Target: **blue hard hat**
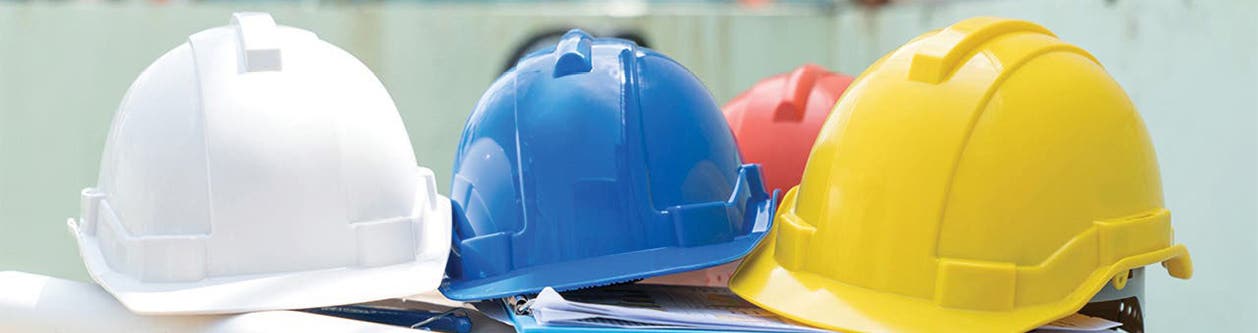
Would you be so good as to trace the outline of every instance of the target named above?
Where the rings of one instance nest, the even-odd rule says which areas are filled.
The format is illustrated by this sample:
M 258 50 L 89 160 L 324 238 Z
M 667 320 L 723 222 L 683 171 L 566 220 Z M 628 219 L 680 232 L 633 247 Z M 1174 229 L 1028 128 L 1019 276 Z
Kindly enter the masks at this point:
M 491 85 L 476 106 L 464 128 L 455 159 L 451 198 L 455 202 L 453 248 L 441 292 L 452 300 L 477 300 L 536 293 L 548 285 L 560 291 L 615 283 L 704 268 L 736 260 L 751 250 L 771 227 L 775 200 L 765 191 L 758 165 L 742 164 L 734 138 L 722 114 L 704 86 L 692 73 L 666 56 L 624 40 L 595 38 L 575 29 L 566 34 L 555 47 L 528 55 Z

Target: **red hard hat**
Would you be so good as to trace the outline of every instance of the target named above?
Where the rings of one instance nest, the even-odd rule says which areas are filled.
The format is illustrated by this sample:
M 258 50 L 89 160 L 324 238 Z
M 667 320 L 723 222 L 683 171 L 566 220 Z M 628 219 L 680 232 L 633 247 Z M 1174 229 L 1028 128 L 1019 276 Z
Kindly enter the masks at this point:
M 722 108 L 732 129 L 745 162 L 761 164 L 767 189 L 778 189 L 785 192 L 799 183 L 810 151 L 822 125 L 843 92 L 853 81 L 852 77 L 832 72 L 814 64 L 806 64 L 790 72 L 773 76 L 763 80 L 733 99 Z
M 826 118 L 843 92 L 854 78 L 831 72 L 817 65 L 806 64 L 790 72 L 773 76 L 763 80 L 736 97 L 723 107 L 723 112 L 733 131 L 744 163 L 760 163 L 766 189 L 781 189 L 783 193 L 799 183 L 811 148 Z M 738 265 L 737 261 L 720 266 L 647 279 L 643 283 L 708 286 L 726 286 L 731 275 Z

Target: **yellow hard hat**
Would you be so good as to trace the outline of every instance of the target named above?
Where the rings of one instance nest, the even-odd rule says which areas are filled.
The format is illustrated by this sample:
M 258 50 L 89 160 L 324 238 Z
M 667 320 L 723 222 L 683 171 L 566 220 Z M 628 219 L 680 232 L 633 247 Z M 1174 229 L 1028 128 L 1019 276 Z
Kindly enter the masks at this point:
M 803 323 L 834 330 L 877 332 L 1023 332 L 1076 312 L 1109 282 L 1121 289 L 1129 270 L 1160 262 L 1175 277 L 1187 279 L 1193 271 L 1186 246 L 1174 243 L 1169 212 L 1164 206 L 1155 154 L 1144 125 L 1127 96 L 1090 53 L 1064 42 L 1043 27 L 1024 21 L 980 16 L 919 37 L 876 62 L 850 86 L 822 128 L 799 185 L 788 191 L 779 209 L 775 228 L 735 272 L 729 287 L 740 296 L 764 308 Z

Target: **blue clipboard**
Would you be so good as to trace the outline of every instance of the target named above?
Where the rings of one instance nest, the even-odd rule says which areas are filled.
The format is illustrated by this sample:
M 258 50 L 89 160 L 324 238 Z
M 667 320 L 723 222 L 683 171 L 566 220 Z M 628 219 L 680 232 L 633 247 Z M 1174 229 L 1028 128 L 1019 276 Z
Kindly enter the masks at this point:
M 472 320 L 464 313 L 458 313 L 459 309 L 443 312 L 432 312 L 417 310 L 393 309 L 389 308 L 359 305 L 346 305 L 301 310 L 304 312 L 389 325 L 444 332 L 465 333 L 470 333 L 472 329 Z

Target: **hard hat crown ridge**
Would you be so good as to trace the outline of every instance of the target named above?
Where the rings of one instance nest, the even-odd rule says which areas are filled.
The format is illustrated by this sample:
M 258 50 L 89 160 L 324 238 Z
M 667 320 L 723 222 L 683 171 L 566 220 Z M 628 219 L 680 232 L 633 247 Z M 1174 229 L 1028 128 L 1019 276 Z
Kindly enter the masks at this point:
M 536 292 L 547 286 L 562 290 L 593 286 L 706 267 L 734 260 L 749 250 L 768 229 L 772 207 L 757 166 L 741 164 L 732 134 L 704 86 L 687 69 L 661 54 L 623 40 L 597 38 L 574 29 L 553 48 L 528 55 L 491 85 L 469 116 L 456 156 L 450 197 L 456 205 L 454 247 L 442 293 L 455 300 L 484 299 Z
M 762 165 L 767 188 L 785 191 L 799 183 L 809 153 L 825 120 L 841 95 L 852 81 L 853 77 L 831 72 L 816 64 L 805 64 L 789 72 L 764 79 L 734 98 L 722 108 L 737 140 L 741 154 L 748 162 Z
M 248 72 L 261 71 L 273 71 L 282 69 L 282 62 L 279 43 L 276 34 L 276 24 L 269 14 L 261 13 L 236 13 L 232 15 L 231 25 L 236 31 L 239 45 L 242 65 Z
M 781 101 L 775 109 L 774 120 L 802 120 L 807 104 L 808 98 L 812 95 L 813 89 L 817 85 L 816 81 L 826 74 L 829 74 L 824 69 L 816 65 L 809 64 L 800 67 L 790 73 L 785 84 Z
M 1056 39 L 1056 35 L 1040 25 L 1026 21 L 1004 19 L 995 17 L 977 17 L 957 23 L 931 37 L 932 42 L 923 44 L 911 58 L 910 71 L 910 79 L 927 83 L 940 83 L 960 65 L 963 57 L 985 43 L 1000 36 L 1019 33 L 1039 34 Z M 1083 54 L 1091 58 L 1087 52 L 1074 46 L 1063 43 L 1059 46 L 1072 49 L 1071 51 Z
M 411 295 L 434 289 L 441 279 L 449 248 L 450 202 L 436 192 L 433 172 L 417 165 L 411 144 L 391 97 L 371 71 L 351 55 L 303 30 L 278 25 L 266 13 L 237 13 L 228 26 L 201 31 L 154 62 L 136 79 L 121 103 L 106 142 L 97 186 L 83 190 L 81 219 L 69 223 L 92 278 L 135 313 L 224 313 L 337 305 Z M 370 289 L 342 287 L 347 284 L 373 285 Z
M 584 33 L 577 30 L 573 30 L 565 34 L 565 35 L 556 47 L 556 51 L 560 54 L 556 61 L 554 72 L 556 78 L 571 74 L 589 72 L 592 68 L 591 37 Z
M 1078 311 L 1116 277 L 1147 265 L 1162 263 L 1173 277 L 1189 278 L 1192 264 L 1185 246 L 1174 242 L 1169 212 L 1164 206 L 1156 160 L 1148 134 L 1129 98 L 1092 55 L 1030 22 L 986 17 L 967 20 L 919 37 L 875 63 L 853 83 L 824 124 L 809 157 L 801 183 L 786 194 L 777 213 L 777 226 L 731 278 L 731 289 L 755 304 L 800 321 L 832 330 L 930 332 L 941 325 L 966 332 L 1026 331 Z

